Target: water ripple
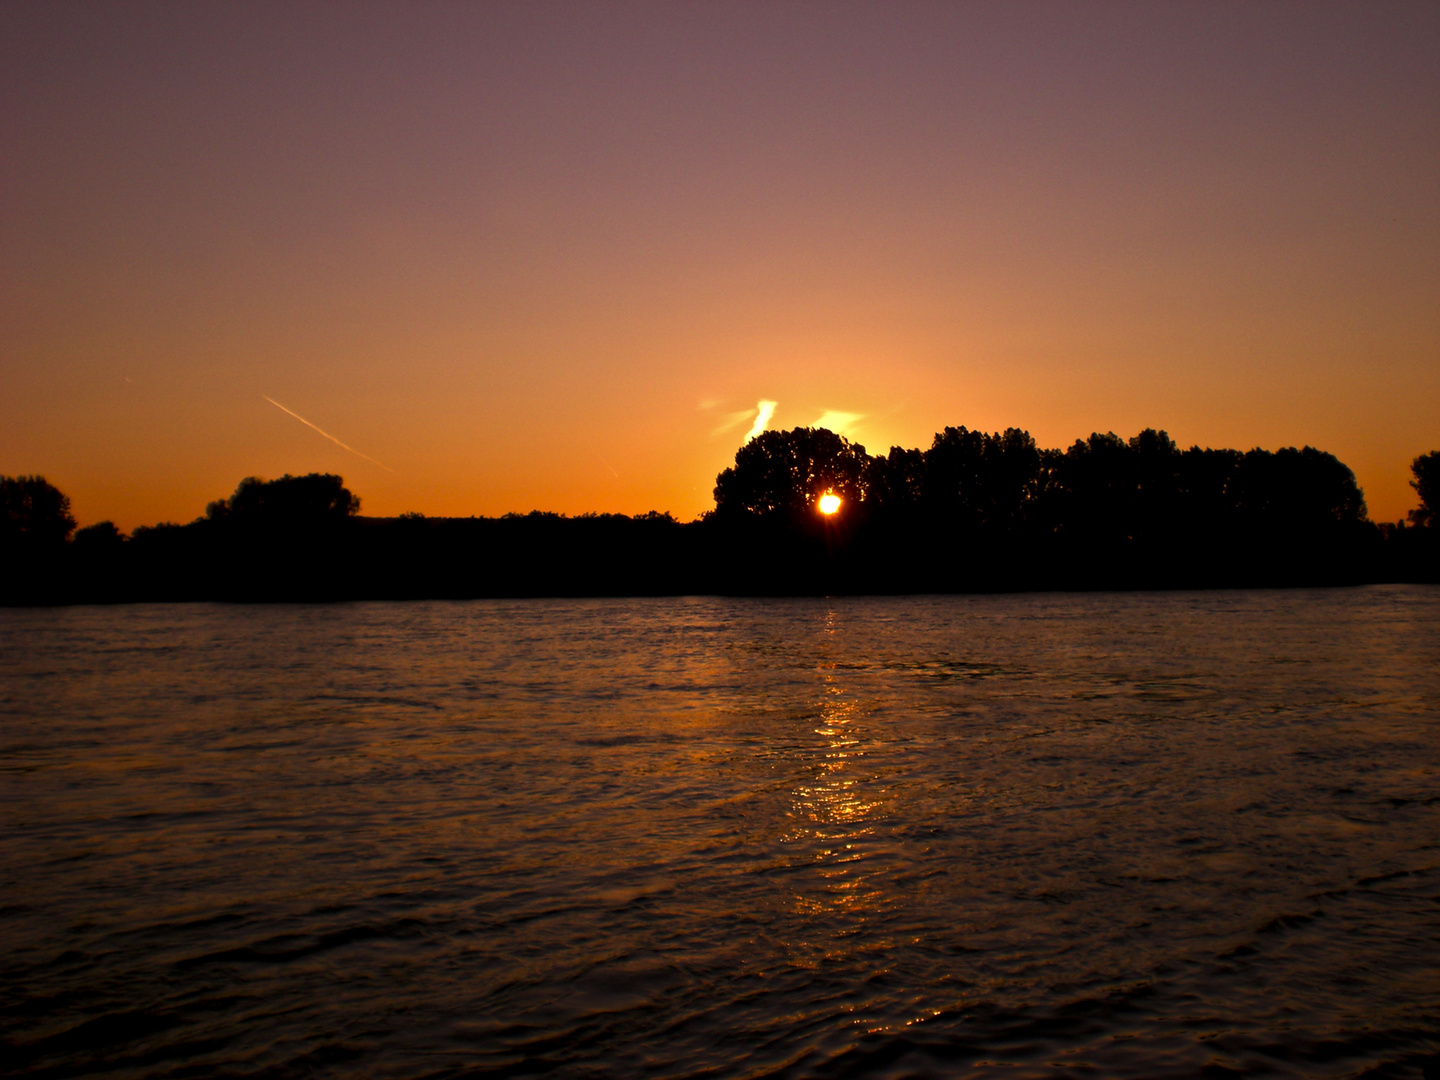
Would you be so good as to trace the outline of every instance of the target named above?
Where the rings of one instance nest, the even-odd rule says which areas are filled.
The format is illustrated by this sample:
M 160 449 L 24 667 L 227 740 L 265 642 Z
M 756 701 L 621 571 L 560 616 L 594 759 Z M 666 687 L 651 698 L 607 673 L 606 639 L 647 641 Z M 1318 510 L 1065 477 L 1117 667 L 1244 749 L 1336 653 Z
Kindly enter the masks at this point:
M 597 600 L 258 607 L 203 605 L 0 612 L 0 1049 L 7 1075 L 862 1077 L 981 1076 L 1440 1076 L 1440 590 L 1420 586 L 1323 591 L 821 600 Z

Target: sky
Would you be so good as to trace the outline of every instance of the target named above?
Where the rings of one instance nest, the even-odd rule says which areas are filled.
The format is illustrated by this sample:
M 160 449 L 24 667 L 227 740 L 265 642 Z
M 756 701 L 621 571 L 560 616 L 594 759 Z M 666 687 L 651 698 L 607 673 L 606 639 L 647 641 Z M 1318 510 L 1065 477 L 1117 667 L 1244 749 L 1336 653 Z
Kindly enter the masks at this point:
M 1027 428 L 1042 446 L 1064 446 L 1093 432 L 1165 428 L 1182 446 L 1320 446 L 1354 468 L 1375 520 L 1396 520 L 1415 504 L 1408 463 L 1440 440 L 1440 3 L 1292 3 L 303 3 L 270 4 L 3 4 L 0 23 L 0 474 L 42 474 L 68 494 L 80 523 L 189 521 L 247 476 L 339 472 L 371 515 L 669 511 L 686 520 L 711 507 L 714 478 L 753 430 L 822 423 L 875 451 L 927 445 L 941 427 Z

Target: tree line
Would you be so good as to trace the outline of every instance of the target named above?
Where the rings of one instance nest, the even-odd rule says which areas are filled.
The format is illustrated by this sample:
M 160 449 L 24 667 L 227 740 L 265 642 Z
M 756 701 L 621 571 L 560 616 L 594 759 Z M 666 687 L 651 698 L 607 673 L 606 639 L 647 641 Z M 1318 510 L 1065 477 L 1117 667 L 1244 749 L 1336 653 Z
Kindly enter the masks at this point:
M 994 434 L 947 426 L 925 451 L 893 447 L 887 456 L 869 457 L 863 448 L 824 428 L 766 432 L 738 451 L 735 466 L 720 473 L 715 490 L 716 515 L 804 514 L 827 491 L 868 515 L 941 525 L 956 535 L 1042 533 L 1130 538 L 1180 529 L 1237 524 L 1247 528 L 1326 529 L 1365 522 L 1367 508 L 1352 471 L 1332 455 L 1312 448 L 1249 451 L 1179 448 L 1165 432 L 1147 429 L 1126 442 L 1112 433 L 1092 435 L 1065 450 L 1041 449 L 1029 433 L 1015 428 Z M 1429 493 L 1436 454 L 1418 457 L 1413 467 Z
M 1419 505 L 1406 522 L 1377 525 L 1368 519 L 1364 498 L 1352 471 L 1332 455 L 1312 447 L 1244 451 L 1179 446 L 1163 431 L 1148 429 L 1129 439 L 1098 432 L 1063 449 L 1041 448 L 1028 432 L 1015 428 L 993 433 L 947 426 L 925 450 L 896 447 L 880 457 L 828 430 L 803 428 L 764 433 L 743 447 L 717 480 L 712 520 L 722 527 L 770 537 L 767 554 L 788 549 L 781 537 L 808 538 L 813 549 L 823 540 L 831 563 L 844 565 L 849 579 L 883 589 L 927 589 L 1154 587 L 1325 583 L 1435 578 L 1435 507 L 1440 494 L 1440 453 L 1423 454 L 1411 463 Z M 839 495 L 842 509 L 829 518 L 817 512 L 822 494 Z
M 333 474 L 246 479 L 190 524 L 140 527 L 127 537 L 109 521 L 77 530 L 66 496 L 39 476 L 0 477 L 0 603 L 27 603 L 156 599 L 276 600 L 447 596 L 952 591 L 1001 589 L 1206 587 L 1440 580 L 1440 451 L 1421 455 L 1411 463 L 1418 505 L 1404 522 L 1373 524 L 1352 471 L 1332 455 L 1310 447 L 1244 451 L 1178 447 L 1165 432 L 1148 429 L 1128 440 L 1098 432 L 1062 450 L 1042 448 L 1020 428 L 993 433 L 947 426 L 925 450 L 895 447 L 881 457 L 825 428 L 766 432 L 746 444 L 716 480 L 714 509 L 695 522 L 681 524 L 668 514 L 568 516 L 538 513 L 491 518 L 362 518 L 359 499 Z M 838 496 L 838 511 L 822 515 L 820 499 Z

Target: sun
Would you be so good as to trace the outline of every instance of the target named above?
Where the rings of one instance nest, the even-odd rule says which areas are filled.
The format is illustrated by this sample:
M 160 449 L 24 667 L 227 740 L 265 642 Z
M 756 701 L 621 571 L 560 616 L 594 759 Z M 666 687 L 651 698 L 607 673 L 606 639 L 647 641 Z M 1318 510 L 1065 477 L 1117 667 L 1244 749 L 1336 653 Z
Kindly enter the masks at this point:
M 840 508 L 842 501 L 840 497 L 832 492 L 827 492 L 820 497 L 818 501 L 818 508 L 821 513 L 827 516 L 834 515 Z

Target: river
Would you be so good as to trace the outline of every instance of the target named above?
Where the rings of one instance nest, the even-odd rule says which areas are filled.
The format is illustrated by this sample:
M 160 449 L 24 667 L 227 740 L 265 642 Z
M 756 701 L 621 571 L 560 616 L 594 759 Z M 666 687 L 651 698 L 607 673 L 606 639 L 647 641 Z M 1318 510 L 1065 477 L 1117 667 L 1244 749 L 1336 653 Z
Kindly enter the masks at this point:
M 0 1043 L 9 1076 L 862 1076 L 1440 1076 L 1440 587 L 1379 586 L 1329 590 L 814 599 L 539 600 L 289 606 L 153 605 L 0 611 Z

